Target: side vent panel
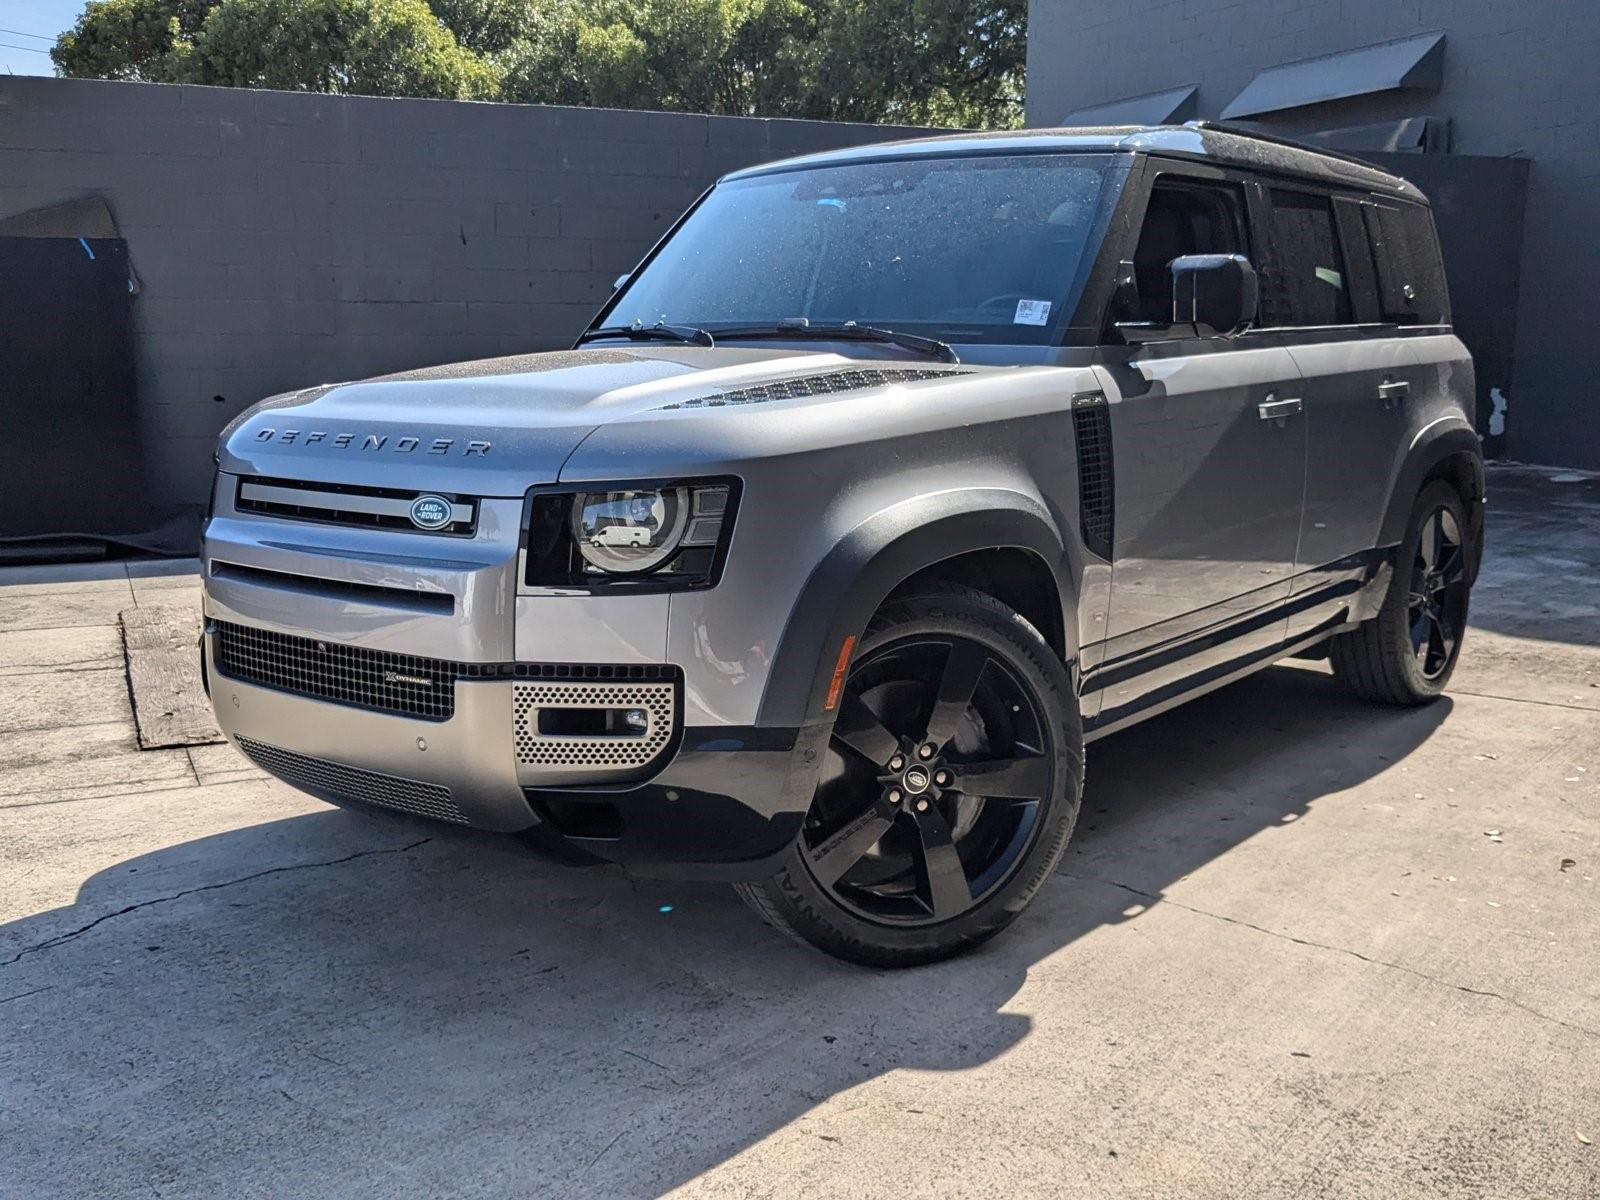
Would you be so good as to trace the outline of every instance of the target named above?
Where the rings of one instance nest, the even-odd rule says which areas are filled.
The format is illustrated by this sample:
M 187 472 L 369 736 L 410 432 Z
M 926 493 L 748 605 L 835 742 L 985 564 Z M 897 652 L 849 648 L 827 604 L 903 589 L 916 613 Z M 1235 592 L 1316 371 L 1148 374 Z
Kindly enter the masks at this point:
M 1114 504 L 1114 472 L 1111 429 L 1108 402 L 1102 393 L 1085 393 L 1073 396 L 1072 409 L 1079 479 L 1081 533 L 1087 550 L 1108 560 L 1112 557 Z

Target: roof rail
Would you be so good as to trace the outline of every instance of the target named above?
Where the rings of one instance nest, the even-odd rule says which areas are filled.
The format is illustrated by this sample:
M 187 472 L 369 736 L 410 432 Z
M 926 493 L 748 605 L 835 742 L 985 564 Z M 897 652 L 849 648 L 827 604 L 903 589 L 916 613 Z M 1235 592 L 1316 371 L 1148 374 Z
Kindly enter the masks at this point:
M 1208 119 L 1185 121 L 1184 127 L 1219 132 L 1292 148 L 1357 165 L 1389 176 L 1393 173 L 1374 163 L 1357 156 L 1326 148 L 1314 144 L 1232 123 Z

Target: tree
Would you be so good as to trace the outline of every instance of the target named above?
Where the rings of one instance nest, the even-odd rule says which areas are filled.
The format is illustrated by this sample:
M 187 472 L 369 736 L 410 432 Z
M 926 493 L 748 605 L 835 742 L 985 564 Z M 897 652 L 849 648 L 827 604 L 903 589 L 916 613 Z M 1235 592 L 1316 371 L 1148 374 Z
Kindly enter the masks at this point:
M 532 0 L 428 0 L 429 6 L 439 19 L 454 35 L 460 45 L 476 53 L 486 55 L 500 54 L 532 35 L 544 10 L 550 7 L 549 2 L 537 3 Z
M 744 115 L 771 107 L 769 96 L 786 78 L 785 47 L 809 28 L 810 11 L 802 0 L 560 0 L 542 6 L 546 18 L 531 37 L 508 56 L 504 98 L 526 102 L 569 103 Z
M 795 97 L 795 109 L 788 114 L 830 119 L 970 126 L 1013 126 L 1020 121 L 1026 38 L 1027 0 L 815 0 L 815 37 L 796 48 L 806 59 L 798 74 L 809 86 Z
M 715 113 L 986 126 L 1019 123 L 1026 40 L 1026 0 L 545 0 L 532 33 L 507 53 L 504 97 L 518 101 L 651 108 Z
M 463 48 L 423 0 L 221 0 L 208 16 L 189 57 L 190 78 L 197 83 L 372 95 L 395 95 L 440 98 L 487 98 L 498 94 L 498 73 L 479 56 Z
M 91 0 L 73 29 L 62 35 L 51 55 L 64 75 L 166 82 L 442 98 L 487 98 L 498 94 L 498 72 L 490 63 L 463 47 L 424 0 Z M 464 10 L 471 0 L 458 0 Z
M 383 94 L 474 98 L 728 114 L 974 126 L 1012 126 L 1020 120 L 1027 0 L 92 0 L 74 28 L 61 38 L 52 54 L 64 75 Z
M 86 7 L 73 28 L 62 34 L 50 54 L 63 75 L 158 82 L 178 82 L 184 80 L 193 42 L 217 0 L 97 0 Z

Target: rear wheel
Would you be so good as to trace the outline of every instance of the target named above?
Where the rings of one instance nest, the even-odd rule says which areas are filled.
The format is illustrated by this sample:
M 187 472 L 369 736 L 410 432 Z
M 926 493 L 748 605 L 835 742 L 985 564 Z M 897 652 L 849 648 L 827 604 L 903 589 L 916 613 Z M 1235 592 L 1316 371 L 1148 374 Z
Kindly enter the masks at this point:
M 1392 580 L 1378 615 L 1330 642 L 1330 657 L 1336 677 L 1360 697 L 1384 703 L 1418 706 L 1440 695 L 1456 665 L 1466 627 L 1469 599 L 1467 514 L 1459 493 L 1446 482 L 1436 481 L 1425 486 L 1415 503 L 1405 538 L 1397 552 Z
M 737 885 L 744 899 L 772 925 L 837 957 L 874 966 L 909 966 L 954 956 L 991 937 L 1016 917 L 1057 863 L 1076 819 L 1082 779 L 1081 727 L 1067 669 L 1037 631 L 1011 609 L 980 593 L 953 587 L 887 604 L 868 628 L 844 686 L 832 739 L 805 828 L 780 869 L 763 883 Z

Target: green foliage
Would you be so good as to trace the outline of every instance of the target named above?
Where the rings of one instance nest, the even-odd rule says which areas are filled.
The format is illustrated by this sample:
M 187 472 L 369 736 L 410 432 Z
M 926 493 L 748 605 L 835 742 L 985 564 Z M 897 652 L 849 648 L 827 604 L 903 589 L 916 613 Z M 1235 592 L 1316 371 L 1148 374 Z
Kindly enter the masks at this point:
M 217 0 L 98 0 L 87 5 L 73 29 L 62 34 L 50 53 L 62 75 L 177 83 L 185 78 L 193 41 Z
M 479 56 L 463 48 L 423 0 L 221 0 L 207 18 L 191 54 L 190 75 L 197 83 L 372 95 L 395 95 L 443 98 L 486 98 L 498 94 L 498 73 Z
M 500 75 L 491 63 L 461 46 L 424 0 L 91 0 L 73 29 L 62 35 L 51 55 L 64 75 L 137 80 L 369 94 L 456 98 L 486 98 L 498 95 Z
M 817 38 L 807 47 L 811 57 L 803 76 L 814 84 L 805 98 L 805 115 L 838 119 L 1005 127 L 1019 124 L 1026 40 L 1027 0 L 828 0 L 818 6 Z
M 459 97 L 713 113 L 1004 127 L 1019 122 L 1027 0 L 92 0 L 74 29 L 61 37 L 53 54 L 60 71 L 69 75 L 381 94 Z
M 551 5 L 533 3 L 528 0 L 428 0 L 429 6 L 442 23 L 453 33 L 460 45 L 478 54 L 490 55 L 502 53 L 533 34 L 539 23 L 541 12 Z
M 570 0 L 545 7 L 550 19 L 542 30 L 509 59 L 504 94 L 510 100 L 728 114 L 772 111 L 782 103 L 782 86 L 795 82 L 788 47 L 809 31 L 811 14 L 804 0 Z

